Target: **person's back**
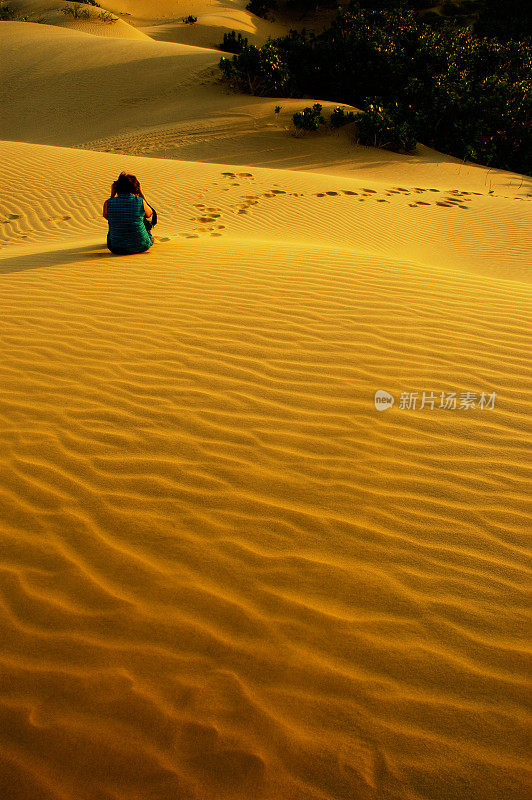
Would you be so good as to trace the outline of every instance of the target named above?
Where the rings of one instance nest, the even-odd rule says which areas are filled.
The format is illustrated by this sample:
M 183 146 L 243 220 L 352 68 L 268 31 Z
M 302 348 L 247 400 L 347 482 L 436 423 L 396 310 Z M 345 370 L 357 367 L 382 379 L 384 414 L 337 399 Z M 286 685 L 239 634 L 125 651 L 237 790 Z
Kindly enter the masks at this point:
M 107 200 L 104 206 L 104 217 L 108 219 L 109 228 L 107 240 L 107 246 L 113 252 L 119 254 L 133 254 L 143 252 L 150 248 L 153 243 L 153 239 L 146 226 L 146 213 L 147 207 L 138 182 L 133 176 L 128 176 L 123 173 L 113 185 L 111 197 Z M 130 185 L 131 179 L 135 180 L 135 185 Z M 127 189 L 136 189 L 135 193 Z M 151 209 L 147 209 L 151 215 Z

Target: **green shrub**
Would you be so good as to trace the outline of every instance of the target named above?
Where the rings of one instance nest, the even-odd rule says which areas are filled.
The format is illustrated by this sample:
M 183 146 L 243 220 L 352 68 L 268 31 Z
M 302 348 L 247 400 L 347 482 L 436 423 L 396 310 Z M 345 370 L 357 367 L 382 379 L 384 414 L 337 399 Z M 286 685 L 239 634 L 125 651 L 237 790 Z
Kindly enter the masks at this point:
M 119 18 L 115 16 L 110 12 L 104 10 L 98 13 L 98 19 L 103 22 L 107 24 L 113 24 L 117 22 Z
M 377 104 L 369 104 L 368 109 L 357 116 L 356 124 L 357 132 L 357 140 L 363 145 L 386 149 L 403 153 L 412 152 L 416 145 L 416 137 L 413 127 L 403 120 L 400 110 L 397 106 L 385 108 Z
M 182 18 L 182 22 L 185 24 L 193 24 L 197 22 L 197 17 L 192 15 L 188 15 L 190 16 L 184 17 Z
M 248 45 L 248 39 L 242 36 L 240 32 L 237 34 L 234 30 L 229 33 L 224 33 L 223 42 L 219 45 L 219 49 L 223 50 L 223 51 L 236 54 L 242 52 Z
M 336 107 L 331 114 L 330 121 L 331 127 L 338 128 L 354 121 L 355 117 L 355 113 L 353 111 L 349 111 L 346 113 L 344 108 L 340 107 Z
M 222 57 L 219 64 L 226 80 L 236 89 L 260 96 L 291 96 L 292 90 L 290 83 L 290 72 L 278 49 L 273 42 L 268 42 L 260 49 L 253 45 L 244 48 L 241 53 L 234 55 L 232 59 Z
M 307 107 L 302 111 L 294 113 L 293 118 L 293 122 L 296 128 L 308 131 L 316 131 L 320 126 L 325 124 L 325 120 L 322 114 L 322 104 L 316 103 L 311 107 Z
M 66 15 L 72 15 L 74 19 L 90 18 L 90 13 L 88 9 L 82 8 L 81 4 L 76 2 L 73 5 L 62 8 L 62 12 Z

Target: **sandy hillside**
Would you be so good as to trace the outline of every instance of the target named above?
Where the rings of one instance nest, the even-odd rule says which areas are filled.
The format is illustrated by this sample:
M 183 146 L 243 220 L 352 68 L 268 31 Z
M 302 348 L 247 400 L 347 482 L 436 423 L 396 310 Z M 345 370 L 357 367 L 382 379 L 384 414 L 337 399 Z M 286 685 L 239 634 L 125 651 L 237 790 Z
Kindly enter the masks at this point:
M 280 22 L 260 18 L 246 10 L 247 0 L 241 0 L 225 3 L 214 0 L 193 0 L 189 3 L 157 3 L 155 7 L 147 3 L 129 4 L 133 12 L 125 11 L 122 4 L 105 3 L 95 6 L 63 0 L 10 0 L 8 6 L 13 20 L 61 27 L 93 35 L 112 38 L 151 39 L 181 43 L 208 48 L 218 48 L 225 32 L 235 30 L 247 38 L 250 43 L 261 45 L 271 38 L 283 35 L 286 29 Z M 187 24 L 183 21 L 190 16 L 196 16 L 195 24 Z
M 19 20 L 35 24 L 50 26 L 56 26 L 94 35 L 114 38 L 145 39 L 151 38 L 128 21 L 127 17 L 122 18 L 101 7 L 94 7 L 90 5 L 70 2 L 66 0 L 10 0 L 8 7 L 13 15 L 15 21 Z M 48 32 L 48 28 L 44 29 L 44 37 Z M 76 14 L 72 13 L 76 7 Z
M 415 157 L 353 147 L 347 133 L 297 139 L 288 133 L 290 113 L 303 103 L 230 95 L 215 79 L 219 53 L 196 46 L 90 33 L 41 24 L 1 22 L 3 106 L 0 219 L 0 639 L 0 798 L 34 800 L 526 800 L 530 777 L 527 761 L 527 612 L 526 487 L 530 380 L 526 370 L 529 340 L 532 180 L 471 166 L 421 147 Z M 137 257 L 113 258 L 105 248 L 106 224 L 100 213 L 111 182 L 122 168 L 135 173 L 160 216 L 154 249 Z M 151 18 L 149 4 L 124 0 L 125 26 L 174 18 L 163 2 Z M 381 414 L 373 402 L 376 390 L 390 391 L 396 404 Z M 401 394 L 417 393 L 417 409 L 402 408 Z M 457 394 L 457 408 L 440 408 L 442 395 Z

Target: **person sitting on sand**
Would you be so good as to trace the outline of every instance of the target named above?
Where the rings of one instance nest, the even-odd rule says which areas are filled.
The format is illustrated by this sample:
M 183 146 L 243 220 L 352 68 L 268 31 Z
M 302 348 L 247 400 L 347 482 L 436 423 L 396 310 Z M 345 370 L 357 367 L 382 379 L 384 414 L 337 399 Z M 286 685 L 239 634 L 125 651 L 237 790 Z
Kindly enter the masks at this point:
M 112 253 L 120 255 L 141 253 L 146 251 L 153 245 L 153 238 L 150 232 L 152 225 L 149 220 L 153 214 L 153 210 L 148 204 L 142 192 L 139 181 L 135 176 L 122 172 L 111 187 L 111 197 L 105 201 L 103 208 L 103 217 L 108 220 L 109 228 L 107 239 L 107 247 Z

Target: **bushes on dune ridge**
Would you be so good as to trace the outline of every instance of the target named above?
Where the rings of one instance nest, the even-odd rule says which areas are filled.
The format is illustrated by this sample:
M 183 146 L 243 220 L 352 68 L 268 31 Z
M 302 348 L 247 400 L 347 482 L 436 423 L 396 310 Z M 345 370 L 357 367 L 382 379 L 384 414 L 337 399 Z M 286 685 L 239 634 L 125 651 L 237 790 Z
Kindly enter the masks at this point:
M 363 10 L 357 4 L 340 11 L 330 27 L 319 35 L 292 31 L 286 36 L 269 42 L 262 48 L 248 47 L 231 59 L 222 58 L 220 65 L 225 77 L 236 88 L 259 95 L 321 98 L 360 107 L 369 115 L 360 121 L 364 137 L 369 138 L 383 127 L 383 117 L 370 109 L 380 108 L 392 128 L 402 128 L 398 135 L 410 143 L 413 137 L 444 152 L 490 166 L 532 173 L 532 42 L 479 37 L 470 30 L 445 23 L 434 28 L 422 22 L 413 11 L 401 9 L 383 10 Z
M 91 16 L 89 10 L 81 7 L 83 6 L 79 3 L 75 3 L 73 4 L 62 8 L 62 12 L 66 15 L 71 15 L 75 19 L 87 19 Z
M 297 112 L 293 115 L 293 123 L 296 128 L 307 131 L 316 131 L 321 125 L 325 125 L 325 119 L 322 114 L 322 104 L 316 103 L 311 107 L 307 107 L 301 111 Z
M 241 53 L 248 45 L 248 41 L 247 37 L 243 37 L 241 33 L 233 30 L 229 33 L 224 33 L 223 42 L 217 46 L 218 48 L 229 53 Z

